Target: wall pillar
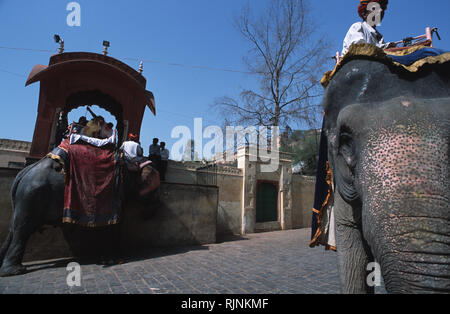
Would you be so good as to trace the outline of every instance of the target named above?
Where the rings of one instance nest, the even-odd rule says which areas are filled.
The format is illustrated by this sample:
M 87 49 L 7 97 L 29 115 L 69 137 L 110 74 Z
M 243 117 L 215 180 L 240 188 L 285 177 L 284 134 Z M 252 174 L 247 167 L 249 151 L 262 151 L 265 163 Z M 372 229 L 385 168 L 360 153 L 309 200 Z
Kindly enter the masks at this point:
M 281 165 L 280 188 L 280 196 L 281 200 L 280 204 L 281 208 L 280 215 L 280 221 L 282 230 L 287 230 L 292 229 L 292 163 L 284 163 Z
M 244 147 L 238 150 L 238 168 L 242 169 L 243 174 L 242 205 L 242 219 L 241 234 L 245 234 L 254 233 L 255 229 L 256 219 L 256 199 L 257 177 L 257 163 L 253 161 L 250 161 L 250 157 L 248 147 Z

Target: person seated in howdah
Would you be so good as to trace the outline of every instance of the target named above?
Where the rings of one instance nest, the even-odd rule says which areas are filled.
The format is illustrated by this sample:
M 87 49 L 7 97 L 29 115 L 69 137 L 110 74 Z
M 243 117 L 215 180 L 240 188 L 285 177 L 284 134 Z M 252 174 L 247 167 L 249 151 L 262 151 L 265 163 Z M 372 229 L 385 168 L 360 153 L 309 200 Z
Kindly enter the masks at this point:
M 100 137 L 101 139 L 105 139 L 111 137 L 113 134 L 113 130 L 114 124 L 110 122 L 105 124 L 104 124 L 100 132 Z
M 69 133 L 81 134 L 81 133 L 83 129 L 87 124 L 87 119 L 85 116 L 81 116 L 78 121 L 77 123 L 73 122 L 70 127 Z
M 352 25 L 346 35 L 343 44 L 342 56 L 346 54 L 351 46 L 354 44 L 366 43 L 375 45 L 380 48 L 384 49 L 396 47 L 396 44 L 391 42 L 386 43 L 382 35 L 377 31 L 377 22 L 381 23 L 388 6 L 388 0 L 361 0 L 358 9 L 358 15 L 362 18 L 362 22 L 357 22 Z
M 84 128 L 82 129 L 81 134 L 88 137 L 100 139 L 107 139 L 112 136 L 114 132 L 113 128 L 114 124 L 110 122 L 106 123 L 105 119 L 101 116 L 96 115 L 88 105 L 87 109 L 93 117 L 93 119 L 86 123 Z
M 81 140 L 86 143 L 99 147 L 103 147 L 107 145 L 115 144 L 116 140 L 116 134 L 113 129 L 114 126 L 113 123 L 106 123 L 104 118 L 95 114 L 88 105 L 87 109 L 93 117 L 88 123 L 86 117 L 82 116 L 77 124 L 72 123 L 68 138 L 70 144 L 74 144 Z
M 99 138 L 100 132 L 105 122 L 104 118 L 101 116 L 96 116 L 86 124 L 82 131 L 82 135 L 84 135 L 90 137 Z

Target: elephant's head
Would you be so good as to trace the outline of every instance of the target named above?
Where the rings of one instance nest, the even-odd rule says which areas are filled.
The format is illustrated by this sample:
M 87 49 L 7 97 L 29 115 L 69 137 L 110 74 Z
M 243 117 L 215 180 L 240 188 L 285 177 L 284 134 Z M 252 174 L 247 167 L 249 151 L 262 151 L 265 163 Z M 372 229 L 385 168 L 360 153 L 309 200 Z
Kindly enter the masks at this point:
M 449 159 L 450 109 L 450 63 L 426 67 L 419 73 L 410 73 L 377 61 L 365 60 L 352 60 L 343 66 L 327 87 L 324 98 L 325 120 L 324 127 L 328 140 L 328 157 L 335 178 L 336 186 L 342 199 L 351 206 L 355 221 L 376 260 L 380 263 L 386 287 L 389 292 L 404 292 L 427 291 L 441 292 L 450 290 L 450 212 Z
M 147 166 L 143 166 L 141 172 L 141 181 L 139 193 L 140 197 L 148 197 L 148 195 L 158 189 L 160 185 L 160 176 L 158 171 L 152 167 L 148 165 Z

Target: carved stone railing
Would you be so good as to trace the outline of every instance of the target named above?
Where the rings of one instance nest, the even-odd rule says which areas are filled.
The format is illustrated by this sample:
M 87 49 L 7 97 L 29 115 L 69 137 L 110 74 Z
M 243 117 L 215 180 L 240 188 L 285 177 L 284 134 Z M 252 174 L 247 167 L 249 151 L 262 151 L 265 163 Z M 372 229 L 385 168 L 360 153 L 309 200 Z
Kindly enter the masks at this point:
M 25 153 L 29 153 L 31 148 L 31 142 L 22 141 L 6 139 L 0 139 L 0 150 L 7 151 L 21 152 Z
M 242 176 L 243 174 L 243 170 L 236 167 L 230 166 L 218 165 L 217 169 L 217 173 L 219 174 L 228 175 L 235 175 Z
M 298 174 L 294 174 L 292 175 L 296 177 L 296 178 L 300 178 L 301 180 L 311 182 L 315 182 L 316 180 L 317 179 L 313 176 L 309 176 Z
M 210 163 L 212 164 L 209 164 L 198 167 L 196 171 L 197 175 L 197 185 L 207 185 L 216 186 L 217 184 L 217 165 L 214 163 Z
M 199 165 L 198 163 L 190 162 L 185 162 L 169 160 L 169 164 L 168 166 L 173 169 L 181 170 L 194 171 L 199 167 Z

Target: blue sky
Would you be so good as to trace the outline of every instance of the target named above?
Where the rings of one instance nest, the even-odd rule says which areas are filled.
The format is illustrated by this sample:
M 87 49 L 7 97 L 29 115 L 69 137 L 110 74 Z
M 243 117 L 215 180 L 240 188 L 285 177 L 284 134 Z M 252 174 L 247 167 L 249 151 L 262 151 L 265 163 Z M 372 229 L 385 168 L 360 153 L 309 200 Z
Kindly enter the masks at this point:
M 137 69 L 140 62 L 129 59 L 140 59 L 156 61 L 144 63 L 144 75 L 147 80 L 147 88 L 155 94 L 158 114 L 155 118 L 147 108 L 141 130 L 141 140 L 146 154 L 152 138 L 157 137 L 167 142 L 169 150 L 176 140 L 170 137 L 174 126 L 185 125 L 194 131 L 194 117 L 202 117 L 204 126 L 221 124 L 220 118 L 209 109 L 215 99 L 222 96 L 238 96 L 241 87 L 249 88 L 255 86 L 255 78 L 248 74 L 195 68 L 190 66 L 246 71 L 242 58 L 250 48 L 232 24 L 234 16 L 248 0 L 131 0 L 127 1 L 77 0 L 81 7 L 81 27 L 69 27 L 66 22 L 68 0 L 46 0 L 32 1 L 0 0 L 0 47 L 27 48 L 57 51 L 57 46 L 53 41 L 53 34 L 60 34 L 65 40 L 65 51 L 85 51 L 101 53 L 103 39 L 111 42 L 110 55 Z M 31 141 L 34 131 L 39 93 L 39 83 L 24 88 L 26 78 L 35 64 L 48 64 L 51 52 L 26 51 L 0 48 L 0 138 L 4 138 Z M 385 19 L 379 29 L 387 41 L 396 41 L 408 36 L 423 34 L 426 26 L 438 26 L 443 40 L 434 42 L 438 48 L 450 50 L 450 0 L 391 0 Z M 350 25 L 359 20 L 356 10 L 359 0 L 334 1 L 330 0 L 312 0 L 313 16 L 320 28 L 318 32 L 326 35 L 330 41 L 329 56 L 342 49 L 342 41 Z M 268 1 L 264 0 L 250 0 L 250 5 L 256 10 L 262 10 Z M 84 112 L 73 112 L 69 117 L 74 120 Z M 172 66 L 167 63 L 183 64 L 187 66 Z M 334 65 L 330 60 L 329 69 Z

